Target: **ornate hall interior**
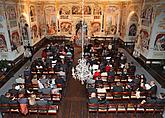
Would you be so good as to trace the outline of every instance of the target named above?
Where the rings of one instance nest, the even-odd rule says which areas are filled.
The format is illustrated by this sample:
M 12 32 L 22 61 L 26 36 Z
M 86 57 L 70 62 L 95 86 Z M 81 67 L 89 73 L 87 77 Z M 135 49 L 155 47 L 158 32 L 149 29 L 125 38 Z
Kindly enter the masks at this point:
M 128 118 L 165 118 L 165 0 L 0 0 L 0 113 L 0 117 L 7 118 L 44 118 L 48 117 L 53 118 L 117 118 L 121 117 Z M 115 91 L 115 87 L 119 87 L 123 90 Z M 35 100 L 31 104 L 31 100 L 35 96 Z

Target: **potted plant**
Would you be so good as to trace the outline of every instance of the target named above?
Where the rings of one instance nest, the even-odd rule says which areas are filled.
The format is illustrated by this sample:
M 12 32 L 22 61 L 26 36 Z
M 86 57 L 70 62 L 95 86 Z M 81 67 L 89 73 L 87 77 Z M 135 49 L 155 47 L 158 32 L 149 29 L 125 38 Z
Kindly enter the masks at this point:
M 1 60 L 0 63 L 0 68 L 2 72 L 4 72 L 8 69 L 9 65 L 8 66 L 8 62 L 5 58 L 5 60 Z

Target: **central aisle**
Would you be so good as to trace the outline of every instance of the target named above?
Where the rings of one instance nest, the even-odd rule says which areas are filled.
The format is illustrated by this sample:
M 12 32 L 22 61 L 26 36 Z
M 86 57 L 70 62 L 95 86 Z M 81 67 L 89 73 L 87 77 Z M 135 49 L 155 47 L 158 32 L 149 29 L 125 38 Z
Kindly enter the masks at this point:
M 68 78 L 66 89 L 64 92 L 64 94 L 65 94 L 61 104 L 60 107 L 58 115 L 58 118 L 87 118 L 87 97 L 86 92 L 85 85 L 81 85 L 80 81 L 73 79 L 71 71 L 71 69 L 69 69 L 68 76 L 67 80 Z M 74 66 L 77 64 L 77 60 L 80 58 L 81 48 L 77 47 L 75 47 Z

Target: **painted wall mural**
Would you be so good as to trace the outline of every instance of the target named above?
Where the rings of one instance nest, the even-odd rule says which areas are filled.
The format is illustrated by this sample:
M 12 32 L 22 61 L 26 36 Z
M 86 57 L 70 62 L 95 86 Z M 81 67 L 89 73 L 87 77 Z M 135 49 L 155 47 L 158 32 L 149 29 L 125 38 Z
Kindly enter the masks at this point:
M 4 34 L 2 33 L 0 33 L 0 52 L 5 51 L 7 51 L 7 47 Z
M 4 20 L 3 15 L 4 15 L 3 8 L 4 7 L 0 6 L 0 22 L 3 22 L 3 18 Z
M 60 24 L 61 32 L 63 32 L 71 34 L 72 30 L 72 24 L 69 22 L 63 22 Z
M 131 24 L 133 25 L 130 25 L 129 30 L 129 32 L 128 36 L 136 36 L 137 31 L 137 27 L 136 24 Z
M 17 19 L 16 8 L 13 6 L 10 5 L 6 7 L 6 10 L 7 18 L 9 21 L 10 28 L 17 27 Z
M 23 5 L 18 6 L 21 8 L 19 9 L 21 13 L 27 13 L 27 6 Z
M 90 15 L 91 13 L 91 7 L 89 6 L 84 6 L 84 15 Z
M 145 30 L 143 29 L 139 31 L 141 32 L 140 33 L 138 37 L 139 39 L 138 40 L 139 44 L 138 42 L 138 48 L 143 52 L 144 52 L 146 48 L 148 51 L 149 45 L 149 41 L 150 41 L 149 37 L 149 33 Z
M 73 6 L 72 7 L 72 14 L 75 15 L 82 15 L 82 7 L 81 7 L 77 5 Z M 91 15 L 92 10 L 91 12 L 91 6 L 84 6 L 84 15 Z
M 66 6 L 61 6 L 59 11 L 59 15 L 69 15 L 70 13 L 70 9 Z
M 81 15 L 82 14 L 82 10 L 80 6 L 76 5 L 74 6 L 72 6 L 72 14 L 75 15 Z
M 118 12 L 118 8 L 115 6 L 108 6 L 106 11 L 108 12 L 106 13 L 113 13 Z
M 37 32 L 38 32 L 37 25 L 33 25 L 31 29 L 32 36 L 31 34 L 32 38 L 33 39 L 34 39 L 38 37 Z
M 28 27 L 27 21 L 25 16 L 23 15 L 21 15 L 20 18 L 19 22 L 20 20 L 20 30 L 22 34 L 22 37 L 24 45 L 28 45 L 29 41 Z
M 154 43 L 154 50 L 159 51 L 165 51 L 165 34 L 158 34 Z
M 101 23 L 99 22 L 92 22 L 91 25 L 92 33 L 100 32 L 101 28 Z
M 16 50 L 20 45 L 21 47 L 21 42 L 18 31 L 14 31 L 13 33 L 12 31 L 11 38 L 11 48 L 12 50 Z
M 152 24 L 153 11 L 153 7 L 146 7 L 142 10 L 141 17 L 141 21 L 143 26 L 150 26 L 151 22 Z
M 112 16 L 107 16 L 106 19 L 106 29 L 105 33 L 106 31 L 106 35 L 110 34 L 110 29 L 112 25 Z
M 112 35 L 116 34 L 117 28 L 117 26 L 116 25 L 112 25 L 110 29 L 110 34 L 112 34 Z
M 30 12 L 31 22 L 32 22 L 36 21 L 36 17 L 35 8 L 34 6 L 30 6 Z
M 56 25 L 56 21 L 55 8 L 54 6 L 47 6 L 45 9 L 46 18 L 46 22 L 47 26 L 46 25 L 47 29 L 47 33 L 51 35 L 52 34 L 56 33 L 57 30 Z M 44 33 L 42 31 L 45 31 L 41 29 L 42 35 Z M 40 27 L 38 28 L 43 28 L 44 26 Z
M 3 29 L 3 18 L 4 20 L 3 14 L 3 10 L 1 5 L 0 7 L 0 29 Z
M 36 17 L 37 16 L 37 22 L 38 22 L 38 24 L 44 24 L 45 23 L 45 20 L 42 20 L 45 19 L 45 16 L 47 14 L 47 9 L 45 9 L 44 4 L 41 4 L 36 6 L 36 11 L 37 11 Z M 48 13 L 51 14 L 51 12 Z M 45 9 L 45 10 L 44 9 Z
M 97 5 L 95 7 L 94 5 L 93 14 L 94 15 L 101 15 L 102 13 L 101 7 Z

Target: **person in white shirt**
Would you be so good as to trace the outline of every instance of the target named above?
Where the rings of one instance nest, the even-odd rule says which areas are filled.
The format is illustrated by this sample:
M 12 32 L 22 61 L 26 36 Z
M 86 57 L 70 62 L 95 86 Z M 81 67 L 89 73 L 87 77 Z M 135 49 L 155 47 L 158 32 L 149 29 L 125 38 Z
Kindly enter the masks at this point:
M 25 83 L 25 79 L 21 77 L 23 76 L 22 75 L 18 75 L 20 76 L 15 80 L 17 84 L 24 84 Z
M 60 68 L 60 69 L 59 73 L 58 71 L 59 77 L 63 78 L 64 81 L 66 81 L 66 74 L 63 70 L 63 68 Z
M 55 84 L 51 91 L 51 94 L 59 94 L 59 87 L 58 89 L 56 85 Z
M 44 87 L 44 86 L 40 81 L 39 79 L 38 81 L 38 85 L 39 89 L 43 89 Z

